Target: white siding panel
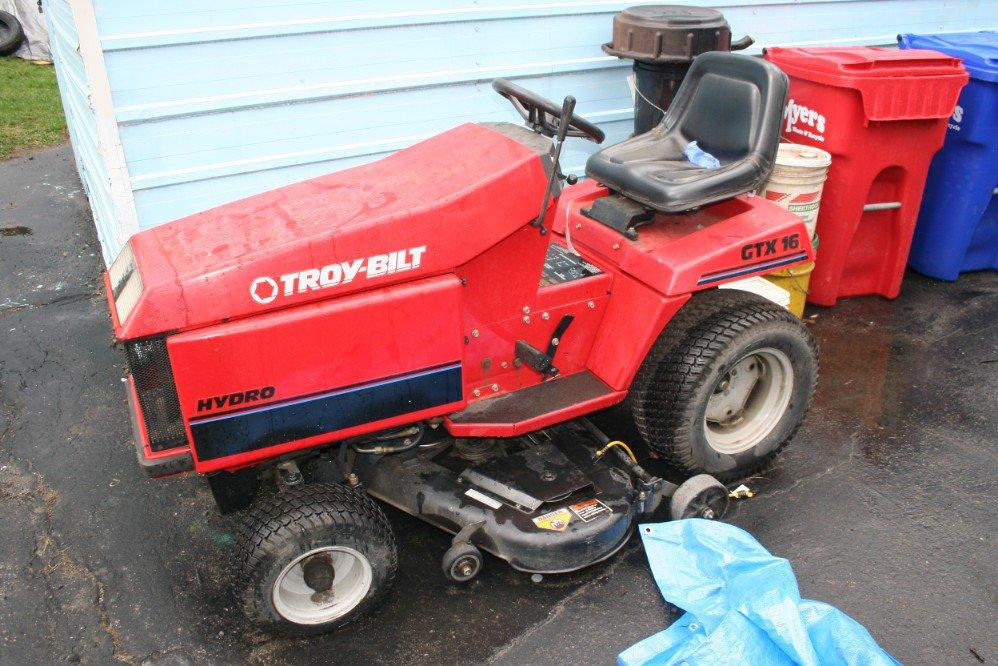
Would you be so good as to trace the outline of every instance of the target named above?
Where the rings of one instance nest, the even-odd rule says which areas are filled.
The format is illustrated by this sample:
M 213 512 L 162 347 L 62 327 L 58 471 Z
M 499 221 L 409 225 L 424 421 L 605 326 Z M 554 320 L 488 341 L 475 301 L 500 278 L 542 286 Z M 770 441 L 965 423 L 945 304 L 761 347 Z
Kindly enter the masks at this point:
M 636 2 L 533 0 L 175 0 L 168 3 L 126 0 L 68 0 L 72 3 L 93 2 L 108 87 L 139 229 L 291 182 L 369 161 L 466 121 L 518 120 L 510 106 L 491 91 L 490 80 L 504 75 L 553 99 L 575 94 L 579 112 L 602 125 L 612 143 L 629 135 L 632 103 L 626 80 L 630 64 L 604 56 L 599 45 L 609 39 L 613 14 Z M 726 0 L 709 4 L 724 11 L 736 38 L 749 32 L 758 40 L 754 52 L 771 45 L 888 44 L 898 32 L 947 32 L 998 27 L 998 0 Z M 107 255 L 120 245 L 121 222 L 94 207 Z M 566 150 L 565 167 L 579 173 L 594 145 L 576 139 Z M 89 145 L 82 127 L 72 134 L 80 164 L 95 160 L 82 155 L 101 148 Z M 65 96 L 70 89 L 74 57 L 64 51 L 66 63 L 58 63 Z M 90 122 L 79 103 L 66 106 L 81 117 L 70 125 Z M 67 0 L 52 0 L 46 4 L 58 12 Z M 97 185 L 87 185 L 93 199 Z
M 79 40 L 70 8 L 66 0 L 52 0 L 45 5 L 45 16 L 63 107 L 65 112 L 73 150 L 84 189 L 88 196 L 99 236 L 102 240 L 116 237 L 115 218 L 109 196 L 110 180 L 99 150 L 96 135 L 97 122 L 94 112 L 90 105 L 90 88 L 79 50 Z
M 44 11 L 62 100 L 74 154 L 83 185 L 90 201 L 105 263 L 112 261 L 127 238 L 138 229 L 130 180 L 124 158 L 104 67 L 103 53 L 99 40 L 96 18 L 90 0 L 45 0 Z

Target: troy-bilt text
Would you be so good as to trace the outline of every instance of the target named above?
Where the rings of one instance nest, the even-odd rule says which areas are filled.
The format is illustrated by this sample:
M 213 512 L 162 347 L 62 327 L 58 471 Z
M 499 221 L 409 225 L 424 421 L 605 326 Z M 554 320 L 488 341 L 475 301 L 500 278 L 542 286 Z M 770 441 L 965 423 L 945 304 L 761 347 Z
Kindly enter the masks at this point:
M 258 303 L 267 304 L 275 300 L 278 295 L 289 296 L 352 282 L 362 273 L 367 279 L 414 269 L 420 266 L 422 256 L 427 247 L 421 246 L 348 261 L 333 263 L 317 268 L 310 268 L 281 275 L 278 281 L 266 276 L 257 277 L 250 285 L 250 296 Z

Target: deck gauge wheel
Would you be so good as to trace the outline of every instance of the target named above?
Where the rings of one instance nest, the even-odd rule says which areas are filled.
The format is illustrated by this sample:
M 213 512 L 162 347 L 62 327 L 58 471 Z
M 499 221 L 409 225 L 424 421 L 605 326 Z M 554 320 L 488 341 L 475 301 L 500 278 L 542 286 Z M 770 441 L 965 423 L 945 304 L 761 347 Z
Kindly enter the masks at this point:
M 670 516 L 675 520 L 690 518 L 702 518 L 716 520 L 723 518 L 727 511 L 729 504 L 729 494 L 727 488 L 713 477 L 706 474 L 700 474 L 692 477 L 679 486 L 670 501 Z
M 482 552 L 476 547 L 468 542 L 460 542 L 452 545 L 444 554 L 442 560 L 443 571 L 448 580 L 458 583 L 468 582 L 478 575 L 482 568 L 483 562 Z

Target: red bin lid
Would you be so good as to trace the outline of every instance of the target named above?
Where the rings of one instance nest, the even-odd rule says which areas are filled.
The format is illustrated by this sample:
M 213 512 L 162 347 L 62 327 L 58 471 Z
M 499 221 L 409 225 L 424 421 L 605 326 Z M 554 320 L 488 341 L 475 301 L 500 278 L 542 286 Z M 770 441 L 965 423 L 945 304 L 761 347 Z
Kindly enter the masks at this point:
M 862 95 L 867 118 L 871 120 L 902 120 L 949 117 L 952 113 L 960 91 L 968 79 L 968 75 L 959 59 L 936 51 L 915 49 L 904 50 L 882 47 L 836 47 L 790 48 L 773 47 L 766 50 L 765 57 L 790 76 L 832 86 L 858 89 Z

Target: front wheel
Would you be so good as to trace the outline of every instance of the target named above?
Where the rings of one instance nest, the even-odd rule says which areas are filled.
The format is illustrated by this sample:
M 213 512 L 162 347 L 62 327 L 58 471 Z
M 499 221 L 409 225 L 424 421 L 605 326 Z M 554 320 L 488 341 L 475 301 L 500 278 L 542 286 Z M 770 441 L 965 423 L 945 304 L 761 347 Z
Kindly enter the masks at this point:
M 397 567 L 396 548 L 390 526 L 378 506 L 363 493 L 341 485 L 315 483 L 292 488 L 277 496 L 260 502 L 250 510 L 238 535 L 237 545 L 240 555 L 238 574 L 242 604 L 248 617 L 266 630 L 283 634 L 308 635 L 329 631 L 352 621 L 376 604 L 390 586 Z
M 783 308 L 754 294 L 732 290 L 714 290 L 694 295 L 666 327 L 645 360 L 633 384 L 629 401 L 637 430 L 651 449 L 687 474 L 708 473 L 724 481 L 741 478 L 767 465 L 792 439 L 809 408 L 817 380 L 818 363 L 816 343 L 802 322 Z

